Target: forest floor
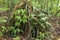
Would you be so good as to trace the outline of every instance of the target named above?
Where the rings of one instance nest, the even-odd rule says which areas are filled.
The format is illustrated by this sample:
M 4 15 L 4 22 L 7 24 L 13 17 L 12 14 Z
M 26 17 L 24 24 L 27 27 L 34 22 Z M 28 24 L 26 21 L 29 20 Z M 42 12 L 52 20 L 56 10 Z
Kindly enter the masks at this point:
M 60 40 L 60 18 L 54 18 L 50 20 L 50 22 L 52 26 L 51 25 L 51 30 L 53 34 L 54 38 L 54 40 Z

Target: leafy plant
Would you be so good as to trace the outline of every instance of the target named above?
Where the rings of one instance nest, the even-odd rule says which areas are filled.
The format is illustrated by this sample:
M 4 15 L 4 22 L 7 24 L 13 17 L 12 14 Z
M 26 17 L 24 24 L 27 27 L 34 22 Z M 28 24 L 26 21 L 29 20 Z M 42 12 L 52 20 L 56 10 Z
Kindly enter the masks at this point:
M 8 21 L 4 19 L 0 19 L 0 22 L 3 23 L 7 22 Z
M 3 19 L 0 20 L 1 23 L 6 23 L 6 25 L 3 25 L 1 26 L 0 34 L 2 36 L 3 35 L 6 36 L 6 33 L 9 38 L 11 36 L 11 37 L 16 37 L 16 40 L 20 40 L 20 38 L 19 37 L 16 37 L 17 35 L 23 34 L 24 37 L 24 34 L 26 35 L 27 32 L 29 31 L 29 33 L 28 34 L 32 34 L 30 32 L 32 29 L 36 28 L 36 30 L 32 31 L 36 33 L 36 31 L 39 31 L 39 35 L 36 38 L 38 37 L 39 40 L 44 40 L 45 37 L 49 37 L 49 36 L 45 36 L 45 35 L 50 34 L 48 32 L 51 25 L 51 24 L 47 21 L 50 18 L 48 17 L 49 15 L 46 15 L 44 12 L 44 11 L 42 12 L 40 10 L 44 10 L 47 11 L 47 10 L 50 10 L 48 11 L 48 14 L 51 13 L 51 10 L 53 12 L 57 11 L 55 10 L 55 5 L 54 8 L 50 9 L 51 7 L 50 7 L 51 5 L 50 5 L 51 3 L 50 2 L 51 2 L 51 0 L 48 0 L 48 4 L 47 3 L 45 3 L 46 1 L 43 1 L 43 0 L 37 0 L 37 1 L 33 0 L 30 3 L 26 3 L 26 5 L 23 5 L 23 7 L 17 8 L 17 10 L 16 11 L 14 11 L 14 7 L 15 7 L 15 5 L 18 5 L 20 2 L 19 1 L 23 1 L 23 0 L 6 0 L 5 2 L 4 0 L 0 0 L 0 3 L 3 7 L 0 8 L 0 10 L 2 10 L 2 11 L 6 11 L 7 14 L 9 15 L 7 16 L 8 17 L 7 20 Z M 36 9 L 41 9 L 37 11 Z M 55 3 L 54 5 L 57 4 L 54 2 Z M 47 6 L 48 6 L 48 9 L 47 9 Z M 25 2 L 23 4 L 25 4 Z M 26 7 L 28 8 L 26 9 Z M 11 18 L 11 16 L 13 17 Z M 30 4 L 31 3 L 31 5 Z M 44 5 L 46 5 L 44 6 Z M 31 9 L 33 9 L 31 10 Z M 29 37 L 29 38 L 31 38 Z M 3 5 L 2 4 L 3 4 Z M 28 4 L 29 4 L 29 5 Z M 20 5 L 19 5 L 20 6 Z M 53 10 L 53 11 L 52 10 Z M 13 11 L 14 11 L 14 12 Z M 47 31 L 47 32 L 46 31 Z M 4 34 L 5 34 L 5 35 Z M 36 34 L 37 35 L 37 34 Z M 29 39 L 30 40 L 30 39 Z

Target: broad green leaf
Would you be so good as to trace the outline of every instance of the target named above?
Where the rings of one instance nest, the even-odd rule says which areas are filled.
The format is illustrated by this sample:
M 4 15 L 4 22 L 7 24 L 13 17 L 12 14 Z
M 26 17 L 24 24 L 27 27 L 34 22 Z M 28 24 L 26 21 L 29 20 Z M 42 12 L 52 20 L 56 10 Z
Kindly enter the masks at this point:
M 0 10 L 9 10 L 9 8 L 0 8 Z
M 4 19 L 0 19 L 0 22 L 6 22 L 8 21 Z
M 16 22 L 15 25 L 16 26 L 20 26 L 20 22 Z
M 22 18 L 19 16 L 15 16 L 15 20 L 16 19 L 20 20 Z
M 6 29 L 6 27 L 5 26 L 1 26 L 2 29 Z
M 11 26 L 9 30 L 14 30 L 16 28 L 12 26 Z

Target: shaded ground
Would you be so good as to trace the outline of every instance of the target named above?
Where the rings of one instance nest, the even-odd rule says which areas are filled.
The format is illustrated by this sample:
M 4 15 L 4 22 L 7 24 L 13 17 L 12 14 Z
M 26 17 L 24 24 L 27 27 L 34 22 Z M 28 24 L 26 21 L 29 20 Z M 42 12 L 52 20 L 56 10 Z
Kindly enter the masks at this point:
M 60 40 L 60 18 L 59 17 L 55 17 L 51 19 L 50 22 L 52 24 L 51 29 L 52 34 L 53 32 L 54 39 L 52 40 Z

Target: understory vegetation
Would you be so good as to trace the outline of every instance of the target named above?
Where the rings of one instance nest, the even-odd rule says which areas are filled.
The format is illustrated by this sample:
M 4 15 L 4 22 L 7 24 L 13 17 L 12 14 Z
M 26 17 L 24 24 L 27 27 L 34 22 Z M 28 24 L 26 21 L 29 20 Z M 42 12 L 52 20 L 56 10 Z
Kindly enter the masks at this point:
M 10 38 L 16 38 L 13 40 L 24 40 L 22 39 L 29 40 L 53 40 L 53 35 L 51 31 L 51 26 L 52 26 L 49 20 L 50 20 L 56 17 L 60 17 L 60 13 L 59 15 L 60 9 L 59 11 L 60 7 L 60 3 L 59 5 L 60 1 L 54 0 L 44 0 L 46 1 L 42 0 L 0 0 L 0 37 L 3 38 L 3 37 Z

